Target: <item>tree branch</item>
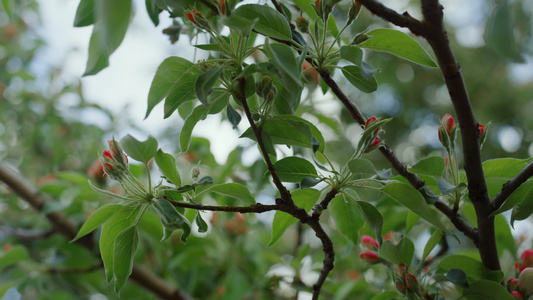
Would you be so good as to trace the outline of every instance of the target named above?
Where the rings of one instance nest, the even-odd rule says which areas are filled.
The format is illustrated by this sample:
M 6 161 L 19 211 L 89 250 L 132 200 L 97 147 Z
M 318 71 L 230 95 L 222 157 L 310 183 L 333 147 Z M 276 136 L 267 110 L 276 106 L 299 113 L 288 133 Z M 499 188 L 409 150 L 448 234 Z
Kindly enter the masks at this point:
M 422 0 L 422 12 L 427 30 L 426 39 L 432 48 L 435 54 L 459 122 L 462 143 L 464 162 L 464 167 L 468 183 L 469 197 L 475 207 L 478 225 L 478 241 L 477 245 L 483 264 L 491 270 L 500 270 L 500 266 L 495 237 L 494 218 L 488 216 L 492 213 L 492 208 L 483 171 L 479 141 L 479 124 L 475 118 L 464 80 L 462 76 L 461 69 L 454 56 L 443 23 L 443 9 L 438 0 Z
M 188 208 L 196 210 L 215 211 L 231 212 L 246 213 L 261 213 L 269 211 L 278 210 L 283 210 L 284 208 L 280 204 L 272 205 L 267 205 L 258 203 L 248 206 L 239 207 L 235 206 L 219 206 L 207 205 L 192 203 L 177 201 L 169 199 L 165 197 L 171 204 L 177 207 Z
M 393 10 L 385 6 L 379 2 L 374 0 L 355 0 L 359 3 L 366 7 L 370 12 L 387 21 L 398 26 L 407 28 L 413 32 L 416 35 L 424 37 L 426 36 L 426 28 L 422 22 L 410 16 L 408 12 L 404 12 L 402 15 Z
M 501 190 L 496 194 L 492 200 L 492 206 L 494 212 L 501 207 L 511 194 L 515 191 L 525 182 L 533 175 L 533 162 L 532 162 L 512 179 L 507 182 L 503 185 Z
M 313 286 L 313 300 L 318 300 L 321 288 L 327 277 L 329 273 L 334 267 L 335 254 L 332 241 L 324 230 L 319 222 L 319 218 L 310 218 L 307 223 L 314 231 L 316 236 L 321 240 L 323 247 L 324 256 L 323 263 L 323 267 L 320 273 L 320 275 L 317 281 Z
M 37 212 L 42 212 L 45 205 L 45 200 L 32 185 L 10 168 L 0 162 L 0 180 L 6 184 L 17 194 L 24 200 L 30 204 Z M 189 299 L 181 291 L 175 288 L 165 281 L 146 269 L 138 265 L 134 265 L 130 278 L 148 290 L 154 293 L 163 299 L 182 300 Z M 76 235 L 78 230 L 75 225 L 66 218 L 62 212 L 52 212 L 45 215 L 48 220 L 54 227 L 56 231 L 64 235 L 69 239 L 73 239 Z M 94 250 L 94 241 L 88 236 L 79 239 L 75 242 L 81 245 L 92 251 Z
M 0 231 L 4 233 L 5 235 L 9 236 L 13 236 L 17 238 L 17 239 L 26 240 L 46 238 L 55 233 L 55 229 L 47 230 L 40 230 L 21 228 L 16 228 L 5 226 L 0 226 Z

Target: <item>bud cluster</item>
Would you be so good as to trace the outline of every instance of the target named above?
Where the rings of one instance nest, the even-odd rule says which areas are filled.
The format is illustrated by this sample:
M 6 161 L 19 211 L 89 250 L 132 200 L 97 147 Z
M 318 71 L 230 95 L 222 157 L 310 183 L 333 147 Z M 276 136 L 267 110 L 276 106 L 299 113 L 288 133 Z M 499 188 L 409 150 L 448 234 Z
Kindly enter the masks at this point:
M 191 10 L 193 11 L 187 11 L 185 15 L 189 21 L 191 21 L 197 28 L 208 31 L 211 31 L 211 27 L 208 20 L 200 12 L 196 10 Z
M 365 249 L 371 251 L 365 251 L 360 253 L 359 256 L 362 260 L 370 264 L 376 264 L 382 261 L 381 260 L 381 259 L 377 253 L 376 253 L 379 249 L 379 245 L 375 239 L 367 235 L 363 235 L 361 238 L 361 246 Z
M 260 81 L 256 82 L 256 93 L 257 95 L 265 100 L 265 102 L 269 103 L 275 99 L 277 95 L 277 89 L 273 83 L 273 79 L 269 76 L 264 76 Z
M 533 249 L 526 249 L 521 253 L 520 257 L 520 261 L 515 264 L 516 270 L 519 275 L 518 278 L 511 278 L 506 282 L 507 289 L 510 293 L 515 299 L 529 299 L 529 297 L 533 296 Z
M 381 127 L 376 125 L 380 120 L 374 116 L 368 118 L 365 123 L 363 136 L 361 140 L 358 145 L 359 153 L 364 153 L 369 152 L 376 149 L 381 145 L 382 141 L 377 136 L 381 131 Z
M 126 176 L 129 171 L 128 159 L 119 144 L 113 139 L 109 141 L 108 140 L 109 150 L 104 151 L 102 156 L 100 156 L 100 160 L 103 167 L 104 172 L 112 179 L 120 181 Z
M 305 18 L 301 16 L 300 16 L 296 18 L 296 24 L 299 31 L 303 33 L 307 33 L 309 30 L 309 21 Z
M 441 121 L 441 126 L 439 127 L 438 134 L 439 139 L 442 144 L 447 150 L 449 153 L 454 148 L 456 135 L 456 126 L 454 118 L 449 114 L 445 114 Z
M 404 295 L 409 295 L 408 299 L 416 299 L 412 297 L 416 295 L 420 296 L 420 289 L 417 278 L 416 276 L 409 272 L 408 267 L 404 264 L 398 264 L 397 271 L 394 275 L 395 285 L 398 291 Z

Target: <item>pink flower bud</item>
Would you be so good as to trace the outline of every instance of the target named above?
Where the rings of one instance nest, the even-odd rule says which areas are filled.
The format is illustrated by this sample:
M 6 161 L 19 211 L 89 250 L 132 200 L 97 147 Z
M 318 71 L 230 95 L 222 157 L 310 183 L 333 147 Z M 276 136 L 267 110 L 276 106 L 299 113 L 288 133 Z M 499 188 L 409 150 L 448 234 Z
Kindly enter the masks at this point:
M 376 253 L 372 252 L 363 252 L 359 254 L 359 257 L 364 261 L 370 264 L 375 264 L 379 262 L 380 260 L 379 256 Z
M 522 294 L 517 291 L 514 291 L 510 293 L 513 298 L 519 300 L 523 299 L 523 298 Z
M 479 127 L 479 134 L 480 140 L 483 140 L 484 136 L 485 138 L 486 132 L 486 127 L 484 125 L 480 124 L 479 123 L 478 129 Z
M 196 25 L 197 23 L 194 18 L 193 13 L 190 12 L 186 12 L 186 16 L 188 20 L 189 19 L 192 23 Z
M 379 249 L 379 245 L 377 241 L 373 238 L 367 235 L 363 235 L 361 238 L 361 243 L 366 249 L 376 251 Z
M 449 114 L 445 114 L 442 119 L 442 123 L 448 135 L 448 136 L 452 136 L 456 128 L 456 126 L 454 118 Z
M 509 292 L 515 291 L 517 286 L 518 286 L 519 282 L 519 280 L 513 277 L 514 278 L 510 278 L 507 282 L 507 288 Z
M 526 299 L 533 295 L 533 268 L 530 267 L 526 267 L 520 274 L 519 279 L 519 283 L 518 287 L 521 294 L 526 297 Z
M 531 249 L 527 249 L 523 251 L 520 256 L 521 266 L 528 267 L 533 267 L 533 250 Z
M 380 140 L 376 138 L 371 144 L 371 148 L 374 148 L 378 146 L 381 142 Z
M 375 122 L 377 121 L 377 118 L 375 116 L 371 116 L 373 117 L 368 118 L 365 124 L 364 130 L 365 128 L 365 130 Z

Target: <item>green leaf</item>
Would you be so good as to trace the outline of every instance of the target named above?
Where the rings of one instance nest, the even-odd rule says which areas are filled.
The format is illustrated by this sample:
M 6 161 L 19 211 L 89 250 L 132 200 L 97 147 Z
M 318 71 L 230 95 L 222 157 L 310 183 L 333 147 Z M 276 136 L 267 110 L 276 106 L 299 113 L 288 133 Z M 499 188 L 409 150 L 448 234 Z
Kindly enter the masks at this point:
M 357 159 L 350 160 L 348 163 L 348 167 L 351 173 L 358 179 L 364 178 L 368 178 L 373 176 L 376 175 L 376 171 L 374 165 L 369 160 L 360 158 L 355 158 Z
M 214 185 L 198 194 L 197 196 L 207 193 L 214 193 L 237 199 L 242 201 L 248 204 L 254 204 L 255 200 L 246 186 L 238 183 L 226 183 L 222 184 Z
M 203 233 L 207 232 L 208 228 L 208 226 L 206 222 L 205 222 L 201 216 L 200 211 L 198 211 L 195 218 L 196 223 L 198 227 L 198 231 L 201 233 Z
M 469 288 L 463 291 L 463 297 L 469 300 L 511 300 L 515 299 L 500 282 L 496 282 L 488 280 L 480 280 L 470 284 Z
M 447 181 L 441 178 L 438 178 L 437 180 L 438 186 L 437 184 L 439 191 L 443 194 L 441 195 L 446 195 L 451 193 L 457 189 L 457 186 L 455 186 L 451 184 Z
M 181 178 L 176 166 L 176 162 L 175 157 L 171 155 L 166 153 L 159 149 L 155 155 L 154 159 L 161 172 L 166 178 L 168 180 L 177 187 L 181 186 Z
M 163 10 L 163 9 L 159 7 L 155 0 L 145 0 L 146 9 L 149 16 L 155 27 L 159 25 L 159 15 Z
M 78 6 L 75 17 L 74 23 L 74 27 L 82 27 L 91 25 L 95 23 L 94 12 L 94 0 L 81 0 Z
M 485 177 L 502 177 L 511 178 L 515 176 L 526 167 L 533 160 L 530 158 L 526 159 L 504 158 L 494 159 L 483 162 L 483 169 Z
M 360 66 L 363 58 L 363 53 L 362 49 L 356 46 L 346 45 L 348 46 L 342 46 L 340 49 L 340 54 L 341 58 L 350 62 L 356 65 Z
M 134 207 L 124 206 L 109 218 L 102 226 L 102 228 L 99 243 L 100 252 L 104 266 L 106 277 L 108 284 L 114 277 L 113 269 L 114 261 L 114 252 L 115 240 L 118 235 L 127 228 L 134 225 L 137 221 L 142 210 L 140 206 Z
M 343 195 L 338 195 L 330 202 L 329 209 L 334 220 L 338 231 L 348 239 L 354 243 L 354 245 L 358 245 L 360 243 L 359 238 L 359 229 L 364 226 L 364 221 L 362 216 L 355 201 L 347 198 Z
M 374 233 L 376 237 L 378 244 L 382 244 L 382 238 L 383 218 L 380 212 L 371 204 L 367 202 L 361 201 L 356 201 L 361 212 L 368 226 Z
M 301 73 L 303 62 L 296 61 L 295 52 L 290 46 L 283 44 L 276 43 L 272 44 L 266 42 L 264 50 L 271 60 L 272 63 L 280 70 L 291 78 L 292 82 L 298 85 L 302 85 L 301 80 Z
M 146 164 L 154 157 L 157 152 L 158 148 L 158 142 L 154 137 L 150 136 L 143 142 L 137 140 L 130 135 L 126 135 L 119 143 L 122 147 L 126 154 L 131 158 Z
M 4 270 L 8 267 L 21 261 L 27 260 L 31 258 L 30 257 L 28 251 L 25 246 L 19 245 L 13 245 L 9 251 L 4 252 L 4 253 L 0 258 L 0 270 Z
M 392 244 L 390 240 L 383 241 L 379 249 L 379 255 L 384 259 L 394 264 L 404 264 L 408 266 L 410 265 L 414 254 L 414 245 L 412 241 L 408 238 L 404 238 L 396 245 Z
M 227 26 L 231 29 L 239 33 L 244 36 L 246 36 L 251 32 L 255 25 L 258 20 L 258 19 L 251 20 L 251 19 L 239 16 L 233 14 L 229 17 L 223 17 L 222 19 L 222 23 Z
M 464 271 L 468 278 L 475 281 L 483 279 L 489 280 L 500 283 L 503 279 L 503 273 L 500 271 L 493 271 L 487 268 L 479 261 L 473 258 L 467 256 L 461 255 L 450 255 L 443 258 L 438 267 L 440 271 L 448 271 L 452 269 L 460 269 Z
M 376 29 L 367 33 L 371 38 L 357 45 L 362 48 L 366 48 L 377 51 L 387 52 L 418 64 L 433 68 L 438 66 L 429 55 L 415 40 L 405 33 L 391 29 Z
M 365 93 L 369 93 L 373 92 L 377 90 L 378 84 L 375 78 L 373 77 L 369 79 L 363 75 L 359 66 L 349 65 L 351 66 L 346 66 L 341 68 L 344 75 L 349 82 L 361 91 Z
M 272 225 L 272 236 L 268 246 L 272 245 L 278 241 L 289 226 L 297 222 L 299 220 L 284 212 L 280 211 L 276 211 Z M 320 191 L 319 190 L 307 188 L 308 189 L 302 189 L 296 190 L 291 192 L 292 198 L 295 204 L 306 211 L 309 211 L 318 200 L 320 195 Z
M 460 269 L 450 269 L 446 275 L 446 277 L 450 279 L 453 283 L 459 286 L 464 289 L 468 289 L 469 287 L 466 274 Z
M 380 190 L 399 203 L 403 205 L 427 221 L 443 231 L 448 232 L 445 227 L 440 220 L 436 212 L 431 209 L 427 204 L 423 196 L 415 189 L 411 186 L 407 184 L 398 182 L 394 182 L 385 186 Z
M 85 71 L 83 76 L 95 75 L 100 71 L 108 66 L 109 66 L 109 58 L 110 54 L 103 48 L 100 36 L 101 35 L 99 27 L 94 26 L 92 34 L 89 43 L 88 58 Z
M 491 217 L 506 211 L 512 208 L 517 204 L 521 202 L 525 199 L 533 197 L 533 180 L 529 180 L 525 182 L 509 196 L 500 208 L 491 214 Z
M 439 156 L 431 156 L 422 159 L 417 162 L 414 166 L 408 169 L 408 171 L 413 173 L 426 175 L 439 177 L 442 176 L 445 166 L 445 162 L 443 158 Z
M 12 18 L 12 6 L 11 1 L 13 0 L 2 0 L 1 2 L 3 7 L 9 18 Z
M 490 47 L 498 54 L 516 63 L 524 63 L 525 60 L 519 48 L 515 38 L 515 28 L 519 25 L 516 19 L 513 19 L 512 12 L 508 1 L 498 1 L 489 19 L 488 19 L 484 35 L 485 41 L 489 47 Z
M 97 14 L 97 22 L 95 26 L 101 27 L 101 37 L 102 45 L 108 54 L 110 54 L 114 52 L 122 42 L 128 28 L 132 13 L 132 0 L 116 0 L 112 1 L 102 0 L 95 0 L 94 5 L 95 11 Z
M 75 238 L 70 242 L 73 242 L 91 232 L 100 226 L 105 222 L 119 210 L 123 207 L 123 205 L 115 204 L 108 204 L 99 208 L 89 216 L 85 223 L 82 226 Z
M 132 272 L 135 254 L 139 241 L 139 235 L 136 226 L 130 226 L 124 230 L 116 237 L 114 246 L 113 259 L 113 272 L 115 279 L 115 292 L 119 292 Z
M 148 98 L 148 105 L 145 117 L 146 119 L 154 107 L 166 98 L 165 102 L 164 117 L 168 117 L 183 104 L 195 98 L 195 83 L 197 78 L 201 73 L 200 68 L 186 59 L 178 57 L 169 57 L 162 62 L 158 68 L 150 87 Z
M 299 183 L 303 178 L 308 177 L 316 178 L 318 176 L 315 168 L 312 163 L 305 159 L 298 157 L 293 156 L 291 157 L 286 157 L 273 164 L 279 177 L 281 181 Z
M 263 132 L 266 132 L 270 137 L 274 144 L 283 144 L 293 146 L 312 148 L 311 140 L 313 135 L 312 134 L 311 128 L 307 122 L 306 122 L 291 118 L 284 117 L 273 117 L 268 119 L 263 125 Z M 249 128 L 240 136 L 256 140 L 252 130 Z
M 166 240 L 170 236 L 168 233 L 181 228 L 183 232 L 181 238 L 181 240 L 184 244 L 191 232 L 190 223 L 187 218 L 180 213 L 169 201 L 160 198 L 153 202 L 152 206 L 156 213 L 159 217 L 164 227 L 165 231 L 162 241 Z
M 213 86 L 219 78 L 222 72 L 222 67 L 215 67 L 204 73 L 198 76 L 195 85 L 195 89 L 196 95 L 200 101 L 204 106 L 207 106 L 208 98 L 209 95 L 212 91 Z
M 421 262 L 423 262 L 438 243 L 441 239 L 444 234 L 443 232 L 439 230 L 435 230 L 435 231 L 431 236 L 427 242 L 424 248 Z
M 228 119 L 233 126 L 233 128 L 237 128 L 236 127 L 240 122 L 242 118 L 240 114 L 229 104 L 227 106 L 227 115 Z
M 287 121 L 292 124 L 302 134 L 307 137 L 308 133 L 306 126 L 302 126 L 302 125 L 298 123 L 306 123 L 311 131 L 311 140 L 310 138 L 311 147 L 316 147 L 315 141 L 319 143 L 318 150 L 323 151 L 325 150 L 325 140 L 320 130 L 311 122 L 300 117 L 295 116 L 291 115 L 282 115 L 277 117 Z M 314 142 L 313 137 L 315 140 Z
M 205 106 L 199 104 L 187 118 L 184 123 L 180 135 L 180 140 L 179 138 L 180 143 L 181 153 L 187 152 L 191 139 L 192 132 L 197 123 L 203 119 L 207 116 L 208 110 Z
M 232 14 L 233 15 L 248 19 L 255 22 L 254 29 L 261 34 L 280 40 L 291 40 L 291 29 L 285 17 L 274 9 L 266 5 L 250 4 L 246 4 L 238 7 Z
M 518 220 L 524 220 L 528 218 L 533 212 L 533 189 L 531 189 L 524 198 L 522 202 L 521 202 L 513 208 L 510 222 L 514 229 L 514 222 Z

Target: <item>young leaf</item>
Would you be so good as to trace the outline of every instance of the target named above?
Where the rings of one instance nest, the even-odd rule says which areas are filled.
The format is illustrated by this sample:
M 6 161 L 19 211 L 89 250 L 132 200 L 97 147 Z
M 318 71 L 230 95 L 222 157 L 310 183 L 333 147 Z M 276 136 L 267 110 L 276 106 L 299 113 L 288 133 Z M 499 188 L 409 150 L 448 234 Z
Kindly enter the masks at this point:
M 525 199 L 533 197 L 533 180 L 529 180 L 524 182 L 521 186 L 512 193 L 498 210 L 494 212 L 490 215 L 491 217 L 506 211 L 512 208 L 517 204 L 521 202 Z
M 101 34 L 99 31 L 101 30 L 99 27 L 95 26 L 89 41 L 88 58 L 85 71 L 83 76 L 95 75 L 100 71 L 108 66 L 109 66 L 109 58 L 110 54 L 105 51 L 100 38 Z
M 246 4 L 238 7 L 232 14 L 232 16 L 238 16 L 255 22 L 254 29 L 258 32 L 266 36 L 281 40 L 291 40 L 291 29 L 285 17 L 274 9 L 266 5 L 250 4 Z
M 81 0 L 78 6 L 75 17 L 74 23 L 74 27 L 82 27 L 91 25 L 95 23 L 94 8 L 94 0 Z
M 199 196 L 208 193 L 214 193 L 222 195 L 240 200 L 248 204 L 254 204 L 255 200 L 246 186 L 238 183 L 227 183 L 223 184 L 214 185 L 198 194 L 196 195 Z
M 334 220 L 338 231 L 348 239 L 354 243 L 354 245 L 360 244 L 358 231 L 364 224 L 362 216 L 355 201 L 351 199 L 347 199 L 344 195 L 338 195 L 330 202 L 329 209 Z
M 278 241 L 288 227 L 298 221 L 297 219 L 286 213 L 281 211 L 276 211 L 272 225 L 272 236 L 268 246 L 272 245 Z M 309 211 L 318 200 L 320 195 L 320 191 L 315 189 L 311 189 L 302 189 L 296 190 L 291 192 L 292 198 L 296 205 L 300 207 L 306 211 Z
M 200 68 L 191 62 L 181 57 L 169 57 L 162 62 L 158 68 L 151 84 L 148 96 L 148 105 L 145 117 L 146 119 L 154 107 L 166 98 L 165 105 L 165 118 L 169 116 L 182 104 L 194 99 L 195 95 L 194 86 L 197 78 L 201 73 Z
M 114 214 L 124 206 L 117 204 L 108 204 L 99 208 L 89 216 L 85 223 L 82 226 L 75 238 L 71 242 L 75 241 L 96 229 L 110 218 Z
M 360 158 L 356 158 L 348 162 L 348 167 L 351 173 L 356 176 L 354 178 L 360 179 L 361 178 L 368 178 L 377 174 L 374 165 L 369 160 Z
M 431 252 L 441 239 L 444 234 L 443 232 L 439 230 L 435 230 L 435 231 L 431 236 L 427 242 L 424 248 L 422 258 L 422 262 L 426 259 L 430 252 Z
M 157 1 L 150 0 L 146 0 L 145 3 L 147 12 L 153 24 L 157 27 L 159 24 L 159 14 L 164 10 L 155 2 Z
M 130 226 L 124 230 L 116 237 L 114 246 L 113 259 L 113 272 L 115 279 L 115 292 L 119 292 L 132 272 L 135 254 L 139 240 L 138 232 L 136 226 Z
M 413 39 L 408 35 L 402 32 L 396 30 L 383 28 L 373 30 L 367 33 L 371 38 L 357 45 L 360 46 L 358 47 L 371 49 L 377 51 L 381 51 L 390 53 L 418 64 L 433 68 L 438 66 L 437 65 L 424 49 Z
M 352 65 L 346 66 L 341 68 L 344 75 L 349 82 L 361 91 L 365 93 L 369 93 L 373 92 L 377 90 L 378 84 L 375 78 L 373 77 L 369 79 L 363 75 L 359 66 Z
M 525 159 L 505 158 L 501 158 L 499 159 L 493 159 L 483 162 L 483 171 L 486 177 L 502 177 L 511 178 L 515 176 L 529 164 L 532 160 L 532 158 Z
M 118 235 L 127 228 L 134 225 L 137 221 L 142 210 L 140 206 L 134 207 L 127 207 L 125 206 L 112 215 L 102 226 L 102 228 L 99 243 L 100 252 L 104 266 L 106 277 L 108 284 L 114 277 L 113 269 L 114 259 L 114 250 L 115 240 Z
M 209 95 L 212 91 L 213 86 L 219 78 L 222 72 L 222 67 L 215 67 L 204 73 L 198 76 L 195 85 L 195 89 L 196 95 L 200 101 L 204 106 L 207 106 L 208 98 Z
M 371 204 L 367 202 L 361 201 L 356 201 L 357 204 L 368 226 L 374 233 L 376 237 L 378 244 L 382 244 L 382 236 L 383 218 L 380 212 Z
M 181 131 L 180 136 L 180 141 L 181 153 L 187 152 L 191 139 L 192 131 L 198 122 L 206 117 L 208 109 L 202 105 L 198 105 L 193 111 L 186 119 Z
M 155 155 L 154 159 L 161 172 L 166 178 L 168 180 L 177 187 L 181 186 L 181 178 L 176 166 L 175 158 L 171 155 L 166 153 L 159 149 Z
M 150 136 L 143 142 L 137 140 L 130 135 L 128 135 L 121 139 L 120 144 L 127 155 L 131 158 L 146 164 L 154 157 L 157 152 L 158 146 L 158 142 L 154 137 Z
M 414 166 L 408 169 L 408 171 L 413 173 L 426 175 L 439 177 L 442 176 L 445 166 L 445 162 L 443 158 L 439 156 L 431 156 L 422 159 L 417 162 Z
M 460 269 L 450 269 L 446 275 L 446 277 L 450 279 L 453 283 L 459 286 L 464 289 L 468 289 L 469 287 L 466 274 Z
M 484 36 L 486 44 L 490 47 L 498 54 L 516 63 L 524 63 L 525 60 L 521 52 L 515 39 L 515 28 L 518 24 L 518 20 L 512 17 L 513 13 L 509 3 L 506 1 L 497 2 L 491 15 L 487 22 Z
M 446 195 L 456 190 L 457 186 L 455 186 L 451 184 L 447 181 L 441 178 L 439 178 L 437 179 L 438 187 L 439 191 L 443 194 L 441 195 Z
M 237 128 L 236 127 L 240 122 L 242 118 L 240 114 L 228 103 L 227 108 L 227 115 L 228 119 L 233 126 L 233 128 Z
M 191 231 L 190 227 L 190 223 L 187 218 L 177 211 L 177 209 L 168 201 L 164 199 L 158 199 L 151 205 L 159 217 L 165 229 L 171 232 L 178 229 L 182 229 L 183 231 L 181 239 L 184 244 Z M 165 234 L 163 238 L 163 242 L 169 236 L 165 230 Z
M 275 117 L 267 120 L 263 125 L 263 132 L 266 132 L 271 137 L 273 144 L 283 144 L 293 146 L 312 148 L 311 142 L 312 134 L 311 127 L 305 122 L 283 117 Z M 246 137 L 255 140 L 255 137 L 250 127 L 240 137 Z M 320 138 L 320 136 L 316 138 Z
M 305 159 L 298 157 L 293 156 L 291 157 L 286 157 L 276 162 L 274 166 L 281 181 L 298 183 L 306 177 L 317 178 L 317 172 L 313 164 Z
M 444 257 L 438 266 L 439 270 L 444 271 L 448 271 L 452 269 L 460 269 L 464 271 L 468 278 L 472 279 L 477 281 L 482 279 L 491 280 L 500 283 L 503 279 L 503 273 L 500 271 L 492 271 L 487 268 L 479 261 L 473 258 L 467 256 L 461 255 L 451 255 Z
M 419 192 L 409 185 L 405 183 L 394 182 L 385 186 L 380 190 L 396 201 L 409 209 L 427 221 L 443 231 L 447 232 L 445 226 L 443 225 L 435 211 L 431 210 L 431 209 L 426 203 L 425 199 Z
M 533 212 L 533 189 L 528 192 L 528 193 L 524 200 L 514 207 L 512 211 L 511 218 L 510 222 L 514 229 L 514 222 L 518 220 L 523 220 L 528 218 Z
M 206 222 L 203 219 L 199 211 L 198 211 L 195 218 L 196 223 L 198 227 L 198 231 L 201 233 L 203 233 L 207 232 L 208 228 L 208 226 Z

